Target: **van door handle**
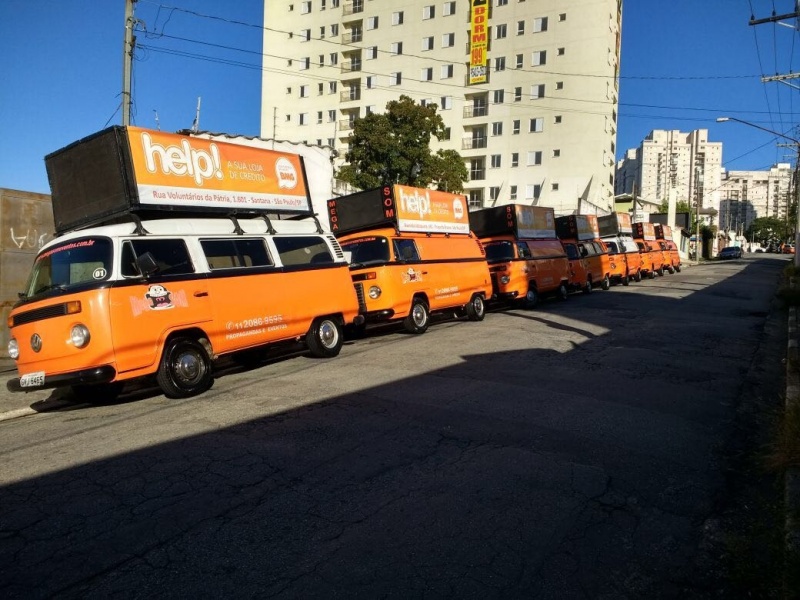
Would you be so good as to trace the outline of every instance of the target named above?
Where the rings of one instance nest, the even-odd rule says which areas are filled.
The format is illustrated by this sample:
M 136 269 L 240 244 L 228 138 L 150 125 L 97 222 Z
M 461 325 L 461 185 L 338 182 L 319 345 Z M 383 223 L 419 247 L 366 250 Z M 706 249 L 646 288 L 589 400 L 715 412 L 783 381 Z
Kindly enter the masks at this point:
M 193 295 L 195 296 L 193 297 L 206 297 L 210 294 L 206 291 L 195 291 Z

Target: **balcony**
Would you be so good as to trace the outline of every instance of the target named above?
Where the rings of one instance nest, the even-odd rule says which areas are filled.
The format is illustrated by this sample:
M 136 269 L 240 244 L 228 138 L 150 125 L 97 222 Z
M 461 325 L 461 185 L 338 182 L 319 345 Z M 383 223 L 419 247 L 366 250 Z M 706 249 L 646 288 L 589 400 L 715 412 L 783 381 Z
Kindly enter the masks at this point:
M 362 63 L 360 59 L 356 60 L 345 61 L 342 63 L 340 68 L 342 73 L 353 72 L 357 72 L 361 71 L 362 67 Z
M 487 147 L 487 142 L 488 138 L 484 137 L 479 137 L 473 138 L 462 138 L 462 149 L 464 150 L 479 149 Z
M 351 87 L 351 88 L 344 90 L 340 93 L 340 101 L 343 102 L 353 101 L 357 101 L 361 99 L 361 92 L 360 87 Z
M 354 127 L 354 120 L 348 119 L 344 119 L 346 120 L 340 120 L 339 123 L 339 130 L 342 131 L 349 131 L 353 129 Z
M 360 43 L 363 39 L 363 32 L 360 30 L 353 30 L 344 32 L 342 38 L 344 44 Z
M 346 2 L 343 6 L 343 15 L 346 16 L 361 13 L 365 10 L 364 9 L 363 1 L 354 1 L 352 2 Z
M 484 105 L 468 105 L 463 107 L 463 118 L 480 117 L 484 117 L 488 115 L 488 106 Z

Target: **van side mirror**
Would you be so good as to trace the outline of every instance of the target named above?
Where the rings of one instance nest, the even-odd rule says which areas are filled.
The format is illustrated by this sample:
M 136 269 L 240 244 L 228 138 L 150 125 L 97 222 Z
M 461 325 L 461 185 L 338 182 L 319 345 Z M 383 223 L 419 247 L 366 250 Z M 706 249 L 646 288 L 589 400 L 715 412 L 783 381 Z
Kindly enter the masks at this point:
M 136 265 L 140 272 L 145 277 L 149 277 L 158 271 L 158 266 L 154 257 L 150 252 L 146 252 L 136 258 Z

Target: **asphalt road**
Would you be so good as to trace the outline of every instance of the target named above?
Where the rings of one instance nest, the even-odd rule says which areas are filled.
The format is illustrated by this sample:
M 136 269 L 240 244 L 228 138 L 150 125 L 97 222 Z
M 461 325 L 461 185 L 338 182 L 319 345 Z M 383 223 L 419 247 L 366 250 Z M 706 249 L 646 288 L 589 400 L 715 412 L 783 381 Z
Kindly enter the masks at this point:
M 739 261 L 716 262 L 640 283 L 543 303 L 534 311 L 491 311 L 483 322 L 447 321 L 434 324 L 424 336 L 385 331 L 346 345 L 339 357 L 324 361 L 297 354 L 250 370 L 228 369 L 209 392 L 197 398 L 172 402 L 154 391 L 140 390 L 113 404 L 91 406 L 45 395 L 24 401 L 50 410 L 0 422 L 0 593 L 4 598 L 211 597 L 340 598 L 642 598 L 733 597 L 721 545 L 730 498 L 732 457 L 746 450 L 739 434 L 743 410 L 754 397 L 780 404 L 786 316 L 773 300 L 785 259 L 758 255 Z

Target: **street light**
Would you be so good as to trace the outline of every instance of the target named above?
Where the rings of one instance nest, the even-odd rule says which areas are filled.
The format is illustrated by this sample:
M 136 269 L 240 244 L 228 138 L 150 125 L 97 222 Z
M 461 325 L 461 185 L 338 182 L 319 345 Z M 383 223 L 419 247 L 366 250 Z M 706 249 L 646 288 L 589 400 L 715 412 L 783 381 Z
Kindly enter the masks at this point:
M 797 152 L 795 171 L 795 198 L 797 206 L 795 230 L 795 245 L 794 266 L 800 269 L 800 256 L 796 253 L 800 247 L 800 181 L 798 181 L 798 169 L 800 169 L 800 140 L 779 132 L 733 117 L 718 117 L 715 121 L 720 122 L 735 121 L 749 126 L 789 140 L 795 145 Z

